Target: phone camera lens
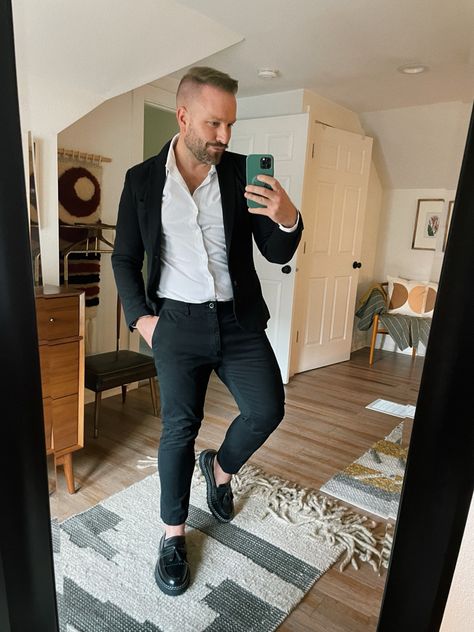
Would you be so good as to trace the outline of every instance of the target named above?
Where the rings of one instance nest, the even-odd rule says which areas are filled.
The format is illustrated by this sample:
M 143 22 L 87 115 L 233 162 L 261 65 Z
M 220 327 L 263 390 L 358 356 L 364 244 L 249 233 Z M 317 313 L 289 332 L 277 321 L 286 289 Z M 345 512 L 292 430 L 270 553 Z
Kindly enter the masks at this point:
M 263 156 L 265 157 L 261 157 L 260 162 L 260 167 L 263 169 L 267 169 L 271 168 L 271 157 L 267 156 Z

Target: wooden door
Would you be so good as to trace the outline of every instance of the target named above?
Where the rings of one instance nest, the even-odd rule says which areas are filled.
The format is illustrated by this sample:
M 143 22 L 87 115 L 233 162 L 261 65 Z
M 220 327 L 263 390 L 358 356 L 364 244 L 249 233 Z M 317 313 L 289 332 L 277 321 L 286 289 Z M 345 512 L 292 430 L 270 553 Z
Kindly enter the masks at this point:
M 356 294 L 359 272 L 359 263 L 363 265 L 361 249 L 371 159 L 372 139 L 358 134 L 340 130 L 315 122 L 312 127 L 312 149 L 306 169 L 303 208 L 305 228 L 299 251 L 296 302 L 298 318 L 292 358 L 292 374 L 347 360 L 350 355 Z

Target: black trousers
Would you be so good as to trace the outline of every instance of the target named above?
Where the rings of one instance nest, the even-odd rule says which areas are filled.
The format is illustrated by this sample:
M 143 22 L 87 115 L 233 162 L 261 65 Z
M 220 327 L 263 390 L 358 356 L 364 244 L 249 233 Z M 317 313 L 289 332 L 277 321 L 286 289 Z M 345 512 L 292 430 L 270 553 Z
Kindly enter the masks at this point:
M 188 514 L 191 481 L 195 462 L 194 445 L 204 414 L 204 402 L 209 379 L 213 369 L 235 398 L 241 413 L 230 424 L 217 455 L 218 462 L 224 471 L 230 474 L 235 473 L 265 441 L 284 417 L 284 391 L 279 367 L 265 332 L 252 333 L 244 331 L 238 324 L 233 313 L 232 302 L 209 302 L 196 305 L 165 299 L 153 335 L 152 344 L 160 390 L 162 427 L 158 458 L 161 489 L 161 516 L 166 525 L 184 524 Z

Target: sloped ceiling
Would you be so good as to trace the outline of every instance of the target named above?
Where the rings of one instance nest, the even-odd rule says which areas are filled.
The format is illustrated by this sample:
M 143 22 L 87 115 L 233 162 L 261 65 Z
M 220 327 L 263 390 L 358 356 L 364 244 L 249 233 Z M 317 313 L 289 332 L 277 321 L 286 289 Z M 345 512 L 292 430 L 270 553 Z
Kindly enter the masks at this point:
M 107 99 L 135 88 L 240 41 L 242 37 L 232 29 L 217 23 L 213 19 L 171 0 L 82 0 L 78 2 L 55 0 L 14 0 L 13 5 L 17 69 L 23 125 L 36 132 L 58 132 Z
M 361 121 L 367 134 L 374 137 L 374 157 L 384 188 L 435 188 L 456 189 L 465 145 L 472 105 L 460 102 L 450 102 L 430 105 L 402 108 L 362 114 Z

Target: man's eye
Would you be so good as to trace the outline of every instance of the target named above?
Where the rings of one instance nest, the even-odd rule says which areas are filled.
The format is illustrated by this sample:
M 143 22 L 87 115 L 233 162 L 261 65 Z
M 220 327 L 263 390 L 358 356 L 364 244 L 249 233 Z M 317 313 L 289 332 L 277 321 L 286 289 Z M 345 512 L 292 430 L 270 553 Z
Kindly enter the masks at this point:
M 213 127 L 217 127 L 219 126 L 219 122 L 217 121 L 209 121 L 209 125 L 211 125 Z

